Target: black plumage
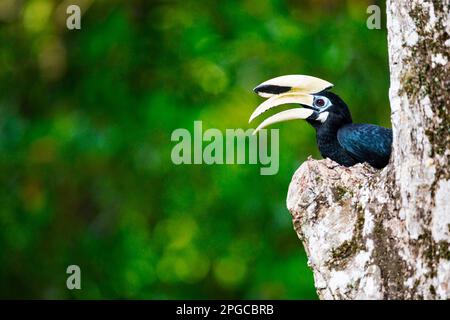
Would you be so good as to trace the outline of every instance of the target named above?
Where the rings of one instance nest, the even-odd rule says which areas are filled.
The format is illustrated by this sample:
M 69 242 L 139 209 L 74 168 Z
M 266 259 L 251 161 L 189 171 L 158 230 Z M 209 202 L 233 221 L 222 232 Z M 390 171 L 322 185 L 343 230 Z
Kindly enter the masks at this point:
M 356 162 L 367 162 L 375 168 L 383 168 L 388 164 L 391 152 L 392 138 L 392 130 L 372 124 L 352 124 L 344 126 L 338 130 L 337 138 L 341 146 L 354 158 Z
M 304 119 L 315 128 L 318 147 L 323 157 L 331 159 L 340 164 L 348 167 L 356 164 L 365 162 L 376 168 L 383 168 L 388 164 L 391 154 L 392 138 L 392 130 L 372 124 L 353 124 L 351 114 L 347 105 L 340 97 L 329 90 L 333 87 L 333 84 L 318 78 L 302 75 L 287 75 L 268 80 L 255 88 L 254 92 L 268 100 L 258 106 L 251 116 L 249 122 L 266 111 L 284 104 L 297 104 L 296 108 L 280 112 L 266 119 L 255 129 L 254 133 L 274 123 L 291 120 Z
M 316 130 L 317 141 L 320 153 L 323 157 L 331 159 L 344 166 L 352 166 L 358 163 L 366 162 L 376 168 L 383 168 L 388 164 L 391 152 L 392 138 L 392 130 L 379 126 L 371 124 L 353 124 L 351 115 L 347 105 L 340 97 L 329 91 L 317 93 L 316 97 L 326 97 L 331 101 L 332 105 L 322 112 L 329 112 L 327 119 L 323 123 L 317 120 L 318 116 L 316 113 L 307 120 Z M 305 106 L 307 108 L 313 108 L 315 112 L 319 111 L 315 107 Z

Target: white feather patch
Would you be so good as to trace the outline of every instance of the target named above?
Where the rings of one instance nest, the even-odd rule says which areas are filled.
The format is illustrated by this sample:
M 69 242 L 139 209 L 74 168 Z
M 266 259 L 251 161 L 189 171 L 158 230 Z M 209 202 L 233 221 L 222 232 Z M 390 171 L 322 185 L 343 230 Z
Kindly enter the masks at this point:
M 330 112 L 322 112 L 322 114 L 321 112 L 316 120 L 322 122 L 320 123 L 324 123 L 327 120 L 329 113 Z

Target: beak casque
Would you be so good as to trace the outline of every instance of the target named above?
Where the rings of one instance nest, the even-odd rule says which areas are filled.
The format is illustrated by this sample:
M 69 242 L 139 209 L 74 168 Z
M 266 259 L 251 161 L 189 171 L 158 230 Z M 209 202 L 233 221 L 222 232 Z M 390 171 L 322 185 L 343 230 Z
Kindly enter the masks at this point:
M 277 106 L 285 104 L 297 104 L 313 106 L 314 94 L 333 87 L 333 84 L 321 79 L 304 75 L 288 75 L 279 77 L 266 81 L 255 88 L 254 92 L 261 96 L 268 99 L 256 108 L 249 120 L 250 122 L 263 113 Z M 306 119 L 315 113 L 310 109 L 295 108 L 278 113 L 262 122 L 253 133 L 254 135 L 261 129 L 275 123 L 297 119 Z
M 274 78 L 264 82 L 255 88 L 254 91 L 259 95 L 265 98 L 267 98 L 284 93 L 294 93 L 314 94 L 333 87 L 334 85 L 324 80 L 315 77 L 304 75 L 287 75 Z

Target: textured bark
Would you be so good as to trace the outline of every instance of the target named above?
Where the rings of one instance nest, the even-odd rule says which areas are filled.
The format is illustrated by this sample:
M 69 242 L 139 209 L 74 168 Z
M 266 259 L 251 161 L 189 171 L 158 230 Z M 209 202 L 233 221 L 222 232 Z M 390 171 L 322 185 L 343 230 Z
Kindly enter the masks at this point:
M 324 299 L 450 299 L 450 80 L 450 0 L 388 0 L 387 4 L 391 85 L 390 94 L 394 140 L 391 162 L 384 170 L 378 171 L 366 165 L 359 165 L 349 168 L 341 167 L 329 159 L 317 161 L 310 159 L 297 170 L 289 188 L 287 205 L 293 217 L 295 230 L 302 241 L 309 257 L 309 265 L 313 269 L 318 295 Z

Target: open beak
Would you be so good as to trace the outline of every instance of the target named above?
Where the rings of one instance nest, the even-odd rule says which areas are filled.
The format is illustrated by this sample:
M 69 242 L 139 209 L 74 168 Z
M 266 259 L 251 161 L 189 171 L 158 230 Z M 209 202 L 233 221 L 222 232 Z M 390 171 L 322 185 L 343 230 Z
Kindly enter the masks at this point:
M 280 112 L 270 117 L 265 120 L 254 130 L 252 134 L 254 135 L 260 130 L 272 124 L 292 120 L 303 119 L 307 119 L 315 113 L 312 109 L 300 108 L 293 108 L 295 109 L 291 109 Z
M 288 75 L 275 78 L 267 81 L 258 86 L 254 90 L 256 94 L 268 99 L 256 108 L 249 120 L 250 122 L 263 113 L 277 106 L 287 104 L 299 104 L 305 106 L 313 107 L 314 94 L 333 87 L 333 84 L 321 79 L 309 76 L 301 75 Z M 253 133 L 254 135 L 261 129 L 275 123 L 297 119 L 308 119 L 316 113 L 311 109 L 296 108 L 281 112 L 270 117 L 261 123 Z

